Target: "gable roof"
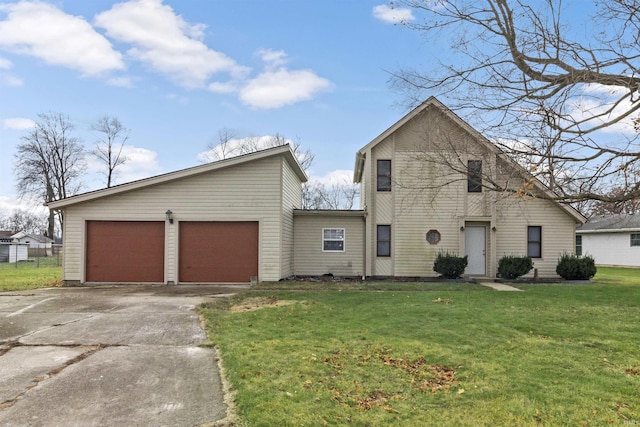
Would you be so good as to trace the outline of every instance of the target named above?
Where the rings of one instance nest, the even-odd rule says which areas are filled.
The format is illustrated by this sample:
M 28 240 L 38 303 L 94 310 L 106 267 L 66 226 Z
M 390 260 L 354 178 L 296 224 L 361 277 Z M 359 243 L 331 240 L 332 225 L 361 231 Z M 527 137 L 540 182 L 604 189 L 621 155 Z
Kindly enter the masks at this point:
M 432 96 L 407 114 L 366 145 L 359 150 L 356 154 L 354 169 L 354 183 L 361 183 L 367 152 L 428 108 L 432 106 L 438 109 L 448 118 L 467 132 L 489 151 L 494 153 L 526 175 L 530 175 L 526 170 L 506 154 L 498 147 L 456 114 L 434 97 Z M 533 181 L 537 189 L 544 193 L 554 203 L 562 209 L 568 214 L 578 223 L 582 224 L 587 221 L 585 216 L 571 206 L 554 200 L 555 195 L 549 188 L 536 178 Z
M 578 226 L 576 233 L 581 234 L 619 232 L 640 231 L 640 214 L 619 214 L 615 215 L 603 216 L 591 218 L 587 223 Z
M 40 243 L 52 243 L 54 239 L 51 239 L 43 235 L 39 235 L 26 233 L 24 231 L 20 231 L 20 232 L 13 234 L 11 237 L 15 239 L 29 238 Z
M 135 181 L 85 193 L 46 203 L 50 209 L 60 209 L 72 205 L 109 196 L 169 182 L 238 165 L 276 156 L 283 156 L 293 169 L 295 173 L 302 182 L 306 182 L 308 178 L 306 174 L 300 165 L 288 144 L 283 145 L 205 164 L 192 167 Z
M 0 242 L 12 242 L 13 240 L 13 234 L 15 234 L 15 231 L 1 230 L 0 231 Z

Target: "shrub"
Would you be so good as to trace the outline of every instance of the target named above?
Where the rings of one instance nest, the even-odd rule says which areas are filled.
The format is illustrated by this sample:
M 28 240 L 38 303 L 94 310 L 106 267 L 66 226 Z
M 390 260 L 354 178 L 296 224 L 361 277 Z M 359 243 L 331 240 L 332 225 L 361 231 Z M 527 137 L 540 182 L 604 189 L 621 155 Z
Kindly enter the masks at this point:
M 441 252 L 437 254 L 434 264 L 433 270 L 439 273 L 446 278 L 453 279 L 460 277 L 463 273 L 468 263 L 467 256 L 460 257 L 455 254 L 451 254 L 448 252 L 443 253 Z
M 498 275 L 503 278 L 511 280 L 522 276 L 528 273 L 533 267 L 533 262 L 530 257 L 522 256 L 504 256 L 499 260 L 498 267 Z
M 597 270 L 593 257 L 587 255 L 582 257 L 565 253 L 559 259 L 556 269 L 556 273 L 563 278 L 567 280 L 587 280 L 592 278 L 596 274 Z

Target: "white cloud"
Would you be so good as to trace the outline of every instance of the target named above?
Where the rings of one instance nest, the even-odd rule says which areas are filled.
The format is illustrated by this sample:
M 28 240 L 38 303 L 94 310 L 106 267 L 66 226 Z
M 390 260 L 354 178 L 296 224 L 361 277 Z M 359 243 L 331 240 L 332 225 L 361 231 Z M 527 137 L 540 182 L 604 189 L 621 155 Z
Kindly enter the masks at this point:
M 312 173 L 309 180 L 309 184 L 319 184 L 328 187 L 350 185 L 353 183 L 353 170 L 345 170 L 339 169 L 328 172 L 321 176 L 317 176 Z
M 237 93 L 242 103 L 252 108 L 261 109 L 268 109 L 277 108 L 311 99 L 319 92 L 330 89 L 332 85 L 330 81 L 319 76 L 311 70 L 291 70 L 283 66 L 288 62 L 286 53 L 282 50 L 262 49 L 255 53 L 264 63 L 264 71 L 252 78 L 234 79 L 227 82 L 213 82 L 207 87 L 211 92 L 226 94 Z
M 612 107 L 616 101 L 629 92 L 629 88 L 607 86 L 596 84 L 586 84 L 583 89 L 585 96 L 575 101 L 571 106 L 571 110 L 569 114 L 576 120 L 582 120 L 602 114 Z M 633 120 L 639 116 L 633 114 L 615 123 L 602 129 L 601 132 L 608 133 L 618 133 L 635 136 L 636 132 Z M 613 110 L 612 114 L 606 115 L 601 118 L 595 118 L 590 120 L 590 127 L 598 126 L 608 120 L 625 113 L 634 107 L 629 98 L 619 103 Z
M 54 6 L 40 1 L 22 1 L 17 3 L 5 4 L 0 5 L 0 12 L 6 12 L 7 16 L 5 20 L 0 21 L 0 48 L 38 58 L 49 64 L 62 66 L 77 70 L 87 76 L 100 76 L 115 70 L 121 70 L 125 68 L 120 53 L 114 50 L 108 40 L 101 35 L 87 22 L 83 18 L 66 14 Z
M 282 50 L 262 49 L 257 52 L 257 56 L 258 56 L 264 61 L 266 69 L 272 69 L 284 65 L 287 61 L 286 57 L 287 57 L 286 53 Z
M 3 120 L 3 126 L 5 129 L 18 130 L 26 130 L 35 127 L 35 123 L 33 120 L 26 118 L 8 118 Z
M 206 86 L 207 81 L 214 73 L 228 73 L 235 78 L 241 78 L 249 72 L 248 68 L 238 65 L 235 61 L 224 54 L 208 48 L 202 41 L 205 27 L 203 24 L 189 24 L 169 6 L 162 4 L 162 0 L 132 0 L 114 5 L 111 9 L 97 15 L 94 22 L 96 26 L 105 29 L 108 37 L 133 45 L 127 52 L 129 56 L 146 64 L 152 69 L 166 75 L 180 85 L 189 88 L 197 88 Z
M 22 86 L 24 82 L 23 81 L 22 79 L 12 74 L 8 73 L 0 73 L 0 85 L 5 86 L 17 87 Z
M 0 69 L 8 70 L 9 69 L 12 67 L 12 62 L 4 58 L 1 58 L 0 56 Z
M 410 22 L 416 19 L 415 18 L 411 10 L 407 8 L 399 8 L 391 7 L 387 5 L 379 5 L 374 7 L 372 12 L 374 17 L 379 20 L 385 23 L 390 24 L 400 24 Z
M 267 70 L 248 82 L 240 91 L 240 98 L 243 103 L 253 108 L 262 109 L 266 109 L 277 108 L 303 101 L 311 99 L 319 92 L 331 88 L 331 83 L 327 79 L 320 77 L 310 70 L 289 70 L 283 67 L 276 70 Z
M 0 196 L 0 212 L 4 212 L 6 214 L 10 214 L 17 210 L 21 210 L 26 211 L 30 213 L 40 215 L 44 215 L 48 213 L 48 208 L 44 206 L 42 200 L 31 199 L 33 200 L 25 199 L 20 199 L 12 197 L 4 196 Z
M 239 83 L 232 81 L 224 83 L 220 82 L 214 82 L 208 85 L 208 90 L 215 93 L 229 94 L 237 92 L 239 89 Z
M 130 78 L 126 77 L 113 77 L 108 79 L 107 78 L 107 83 L 112 86 L 129 88 L 133 86 L 133 85 Z
M 121 154 L 127 158 L 126 162 L 115 169 L 115 184 L 125 183 L 153 176 L 161 173 L 161 168 L 158 163 L 157 156 L 157 152 L 143 148 L 137 147 L 130 145 L 125 145 Z M 87 171 L 95 173 L 104 173 L 105 169 L 105 165 L 94 156 L 87 157 Z M 104 186 L 104 179 L 101 181 Z

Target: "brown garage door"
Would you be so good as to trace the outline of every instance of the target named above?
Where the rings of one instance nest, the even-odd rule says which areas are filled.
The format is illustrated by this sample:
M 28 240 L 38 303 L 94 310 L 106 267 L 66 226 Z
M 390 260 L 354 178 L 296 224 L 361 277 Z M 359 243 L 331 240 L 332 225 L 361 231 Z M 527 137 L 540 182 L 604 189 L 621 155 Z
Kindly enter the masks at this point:
M 252 276 L 258 276 L 258 222 L 180 222 L 179 236 L 179 281 L 204 283 L 211 282 L 225 282 L 230 283 L 249 282 Z
M 86 282 L 164 282 L 164 254 L 165 222 L 88 221 L 86 225 Z

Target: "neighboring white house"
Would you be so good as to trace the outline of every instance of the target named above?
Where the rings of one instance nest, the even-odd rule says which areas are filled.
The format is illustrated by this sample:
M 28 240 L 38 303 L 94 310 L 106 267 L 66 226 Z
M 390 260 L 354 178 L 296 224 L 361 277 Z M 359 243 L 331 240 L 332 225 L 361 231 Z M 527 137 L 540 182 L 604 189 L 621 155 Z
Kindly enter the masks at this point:
M 592 218 L 586 223 L 576 228 L 576 254 L 593 256 L 597 265 L 610 266 L 619 266 L 640 267 L 640 214 L 622 214 Z
M 12 237 L 16 232 L 10 231 L 0 230 L 0 263 L 13 263 L 28 260 L 28 245 L 19 243 L 17 240 Z
M 45 236 L 26 233 L 23 231 L 16 233 L 11 236 L 15 242 L 25 244 L 27 245 L 29 254 L 33 256 L 53 256 L 53 240 Z
M 361 183 L 361 211 L 315 211 L 302 209 L 302 184 L 308 179 L 289 146 L 281 146 L 50 202 L 50 209 L 65 211 L 63 274 L 64 283 L 196 283 L 274 281 L 294 275 L 434 277 L 433 262 L 438 251 L 449 251 L 470 256 L 466 275 L 495 277 L 499 257 L 506 255 L 531 255 L 540 277 L 556 277 L 555 266 L 561 253 L 573 251 L 576 225 L 587 219 L 570 207 L 548 200 L 549 190 L 511 161 L 494 145 L 432 97 L 357 152 L 353 181 Z M 423 154 L 442 150 L 448 143 L 462 147 L 462 163 L 471 165 L 477 176 L 420 161 Z M 506 190 L 501 193 L 484 189 L 482 176 L 504 183 Z M 526 184 L 527 191 L 519 198 L 516 190 Z

